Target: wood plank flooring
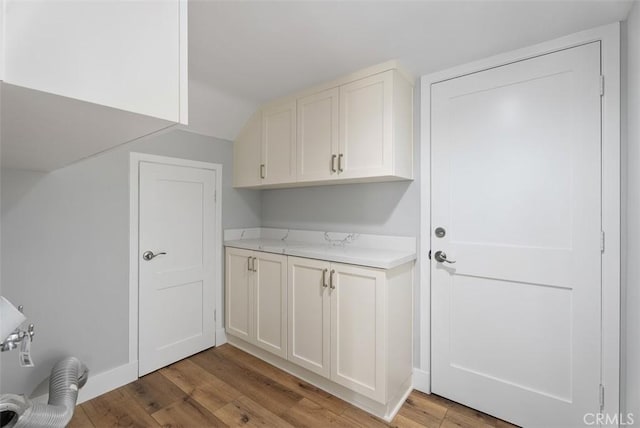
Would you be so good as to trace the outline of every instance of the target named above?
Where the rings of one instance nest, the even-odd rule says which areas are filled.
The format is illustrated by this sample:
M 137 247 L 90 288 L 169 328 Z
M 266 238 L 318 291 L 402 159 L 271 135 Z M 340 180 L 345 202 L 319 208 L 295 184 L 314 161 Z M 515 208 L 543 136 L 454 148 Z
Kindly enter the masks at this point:
M 413 391 L 390 425 L 349 404 L 230 345 L 224 345 L 203 352 L 145 376 L 134 382 L 77 406 L 70 428 L 101 427 L 181 427 L 189 428 L 238 426 L 257 427 L 377 427 L 508 428 L 510 424 L 440 397 Z

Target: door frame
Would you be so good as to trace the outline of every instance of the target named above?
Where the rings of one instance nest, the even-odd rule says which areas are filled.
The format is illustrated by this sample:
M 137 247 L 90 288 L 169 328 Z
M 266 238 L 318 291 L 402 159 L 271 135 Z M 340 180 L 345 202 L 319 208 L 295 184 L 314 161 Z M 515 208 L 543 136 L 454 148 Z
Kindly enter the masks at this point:
M 430 265 L 427 261 L 430 249 L 431 213 L 430 187 L 431 107 L 430 89 L 433 84 L 470 74 L 597 41 L 601 41 L 601 73 L 605 78 L 605 91 L 601 99 L 602 113 L 601 122 L 602 146 L 602 229 L 606 235 L 605 250 L 602 254 L 602 367 L 601 382 L 606 391 L 603 413 L 614 415 L 619 414 L 620 394 L 620 338 L 621 224 L 620 87 L 620 23 L 616 22 L 539 44 L 427 75 L 421 77 L 421 137 L 420 141 L 421 195 L 420 209 L 421 215 L 419 257 L 426 262 L 421 263 L 420 306 L 420 355 L 419 366 L 414 369 L 414 388 L 427 393 L 431 393 L 431 288 Z
M 129 187 L 129 206 L 130 210 L 129 225 L 129 363 L 135 365 L 138 374 L 139 310 L 139 206 L 139 175 L 140 163 L 144 162 L 175 166 L 181 166 L 215 171 L 216 176 L 215 193 L 215 209 L 216 217 L 214 229 L 214 268 L 217 273 L 214 277 L 215 313 L 215 342 L 216 346 L 226 342 L 222 317 L 222 287 L 223 279 L 222 256 L 223 249 L 222 234 L 222 164 L 211 163 L 142 153 L 130 152 Z

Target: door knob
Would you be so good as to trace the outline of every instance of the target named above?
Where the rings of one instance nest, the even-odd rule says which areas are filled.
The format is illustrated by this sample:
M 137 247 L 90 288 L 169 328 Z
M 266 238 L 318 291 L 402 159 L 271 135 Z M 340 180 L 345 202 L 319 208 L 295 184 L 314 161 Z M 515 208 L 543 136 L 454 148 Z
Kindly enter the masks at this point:
M 437 262 L 444 263 L 449 263 L 451 264 L 456 263 L 456 262 L 452 260 L 448 260 L 447 257 L 446 253 L 442 251 L 436 251 L 436 254 L 435 252 L 434 257 Z
M 164 255 L 168 254 L 166 252 L 162 252 L 155 254 L 151 251 L 145 251 L 142 256 L 145 261 L 149 261 L 160 255 Z

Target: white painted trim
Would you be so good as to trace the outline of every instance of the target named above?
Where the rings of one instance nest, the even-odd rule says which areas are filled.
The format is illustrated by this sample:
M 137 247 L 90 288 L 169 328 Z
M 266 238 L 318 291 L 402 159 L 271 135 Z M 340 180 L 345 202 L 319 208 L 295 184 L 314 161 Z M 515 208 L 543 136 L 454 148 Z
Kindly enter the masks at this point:
M 130 218 L 129 283 L 129 363 L 136 365 L 136 379 L 138 371 L 138 330 L 139 280 L 138 263 L 139 245 L 138 241 L 139 231 L 139 162 L 146 162 L 211 170 L 216 172 L 216 206 L 214 270 L 218 273 L 214 279 L 216 315 L 216 344 L 226 343 L 226 336 L 218 337 L 218 331 L 224 330 L 223 313 L 223 297 L 222 292 L 223 276 L 222 257 L 223 251 L 222 218 L 222 194 L 223 166 L 219 164 L 133 152 L 130 155 L 130 171 L 129 175 L 130 197 Z
M 227 341 L 226 332 L 224 328 L 219 328 L 216 330 L 215 345 L 216 347 L 224 344 L 228 342 Z M 219 314 L 217 314 L 217 316 L 222 316 Z M 216 320 L 216 323 L 218 323 L 218 320 Z
M 606 249 L 602 257 L 602 356 L 603 360 L 602 382 L 606 389 L 605 406 L 604 412 L 613 415 L 618 414 L 620 406 L 620 226 L 621 205 L 620 188 L 620 23 L 614 23 L 514 51 L 427 75 L 421 77 L 421 211 L 420 254 L 421 260 L 427 260 L 430 249 L 431 214 L 430 197 L 430 88 L 432 84 L 522 60 L 600 40 L 602 49 L 602 72 L 605 77 L 606 88 L 602 103 L 602 225 L 606 235 Z M 428 374 L 430 370 L 430 312 L 430 263 L 423 263 L 421 269 L 420 370 Z
M 131 362 L 95 375 L 90 372 L 89 377 L 86 384 L 81 388 L 79 392 L 77 404 L 80 404 L 91 399 L 137 380 L 138 376 L 138 367 L 137 362 Z M 36 403 L 48 403 L 48 392 L 45 394 L 29 398 Z
M 79 391 L 78 404 L 86 401 L 127 384 L 137 380 L 138 376 L 138 366 L 137 362 L 129 362 L 129 363 L 98 374 L 94 376 L 90 373 L 87 382 L 84 387 Z
M 416 368 L 414 368 L 413 373 L 413 388 L 419 391 L 426 393 L 431 393 L 430 386 L 430 372 L 426 371 Z
M 179 21 L 178 25 L 179 31 L 179 67 L 178 74 L 179 88 L 178 92 L 179 96 L 179 107 L 178 122 L 183 125 L 188 125 L 188 103 L 189 97 L 188 88 L 189 90 L 188 79 L 188 4 L 187 0 L 179 0 L 178 5 L 178 11 Z

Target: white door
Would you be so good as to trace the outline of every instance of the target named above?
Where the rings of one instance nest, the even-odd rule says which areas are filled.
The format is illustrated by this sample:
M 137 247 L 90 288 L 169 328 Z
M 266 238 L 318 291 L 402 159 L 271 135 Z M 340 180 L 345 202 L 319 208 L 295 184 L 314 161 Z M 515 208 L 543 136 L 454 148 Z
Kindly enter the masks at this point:
M 385 275 L 382 270 L 342 264 L 332 263 L 330 274 L 331 324 L 331 380 L 381 403 L 386 402 L 384 393 L 386 350 L 385 314 L 384 299 Z
M 337 175 L 338 137 L 339 127 L 338 128 L 339 88 L 333 88 L 322 92 L 298 99 L 297 108 L 297 181 L 304 181 L 325 180 Z
M 600 43 L 591 43 L 432 85 L 432 229 L 431 233 L 432 323 L 432 392 L 523 426 L 568 427 L 583 425 L 583 414 L 599 412 L 599 387 L 601 368 L 601 236 Z M 441 250 L 451 263 L 443 262 Z
M 262 116 L 262 153 L 261 176 L 263 184 L 272 184 L 292 182 L 296 181 L 296 104 L 295 100 L 284 104 L 275 106 L 264 109 Z
M 255 344 L 260 347 L 284 358 L 287 354 L 287 256 L 261 252 L 255 252 L 253 265 L 254 275 L 254 284 Z
M 388 71 L 347 84 L 340 87 L 340 150 L 338 162 L 339 177 L 344 178 L 376 176 L 390 174 L 392 170 L 392 115 L 393 71 Z
M 164 366 L 215 345 L 214 299 L 215 210 L 215 196 L 216 172 L 212 170 L 141 162 L 139 177 L 139 375 L 143 375 Z
M 253 341 L 253 288 L 254 278 L 253 271 L 255 264 L 252 251 L 227 247 L 226 252 L 225 275 L 225 299 L 226 303 L 225 308 L 225 324 L 227 333 L 234 335 L 248 341 Z
M 329 351 L 330 343 L 330 302 L 328 293 L 329 289 L 329 273 L 330 263 L 323 261 L 301 258 L 289 257 L 288 266 L 288 360 L 316 373 L 328 378 L 330 374 L 330 355 Z

